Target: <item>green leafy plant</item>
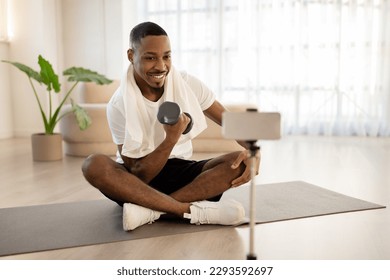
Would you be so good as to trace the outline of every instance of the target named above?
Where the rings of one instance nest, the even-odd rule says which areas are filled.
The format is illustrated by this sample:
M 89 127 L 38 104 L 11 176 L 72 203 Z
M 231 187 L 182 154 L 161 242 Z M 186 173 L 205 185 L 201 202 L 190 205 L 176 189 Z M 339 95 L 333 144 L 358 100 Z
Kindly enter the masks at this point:
M 40 73 L 21 63 L 3 60 L 3 62 L 11 64 L 27 75 L 39 107 L 42 117 L 45 129 L 45 134 L 53 134 L 56 126 L 62 117 L 64 117 L 67 113 L 62 113 L 61 109 L 68 99 L 70 99 L 72 110 L 76 118 L 78 125 L 82 131 L 86 129 L 91 125 L 91 120 L 86 111 L 80 106 L 70 97 L 72 92 L 79 82 L 93 82 L 100 85 L 109 84 L 113 81 L 100 74 L 91 70 L 78 67 L 72 67 L 63 71 L 63 75 L 68 77 L 68 81 L 74 83 L 71 87 L 60 101 L 59 105 L 55 108 L 53 108 L 52 98 L 54 94 L 59 94 L 61 90 L 61 85 L 58 76 L 54 71 L 52 65 L 40 55 L 38 57 L 38 63 L 40 67 Z M 34 85 L 33 80 L 37 81 L 40 85 L 44 84 L 49 95 L 49 103 L 48 110 L 45 111 L 42 106 L 40 98 Z

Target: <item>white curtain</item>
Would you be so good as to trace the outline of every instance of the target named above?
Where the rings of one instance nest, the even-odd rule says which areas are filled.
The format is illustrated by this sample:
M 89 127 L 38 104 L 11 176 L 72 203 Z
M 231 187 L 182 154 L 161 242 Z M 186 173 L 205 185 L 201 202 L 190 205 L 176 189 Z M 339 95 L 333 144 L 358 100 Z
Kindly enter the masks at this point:
M 165 28 L 171 39 L 174 63 L 179 67 L 198 77 L 214 90 L 222 102 L 231 103 L 256 103 L 262 111 L 278 111 L 282 113 L 284 133 L 291 134 L 378 136 L 390 136 L 390 0 L 305 0 L 298 1 L 276 0 L 139 0 L 141 15 L 140 19 L 155 21 Z

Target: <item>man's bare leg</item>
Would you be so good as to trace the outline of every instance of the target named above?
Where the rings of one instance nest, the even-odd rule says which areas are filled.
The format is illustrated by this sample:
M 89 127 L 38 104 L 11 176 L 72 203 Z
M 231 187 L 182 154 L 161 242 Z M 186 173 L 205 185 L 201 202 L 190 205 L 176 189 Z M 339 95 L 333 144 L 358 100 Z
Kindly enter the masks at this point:
M 132 174 L 127 171 L 124 167 L 105 155 L 93 155 L 87 158 L 82 167 L 84 175 L 88 182 L 108 196 L 119 201 L 134 203 L 154 210 L 173 214 L 182 217 L 184 213 L 189 213 L 190 202 L 201 201 L 218 195 L 230 188 L 232 180 L 238 177 L 243 172 L 244 168 L 243 163 L 240 168 L 232 169 L 231 165 L 236 158 L 239 152 L 234 152 L 212 159 L 206 163 L 201 174 L 188 185 L 169 195 L 160 192 L 149 186 Z
M 230 225 L 239 222 L 244 216 L 244 210 L 241 204 L 235 201 L 224 201 L 217 204 L 203 200 L 219 195 L 231 186 L 231 181 L 239 175 L 245 169 L 244 165 L 236 169 L 231 169 L 231 165 L 236 156 L 234 153 L 211 160 L 204 166 L 201 174 L 192 182 L 170 196 L 158 191 L 151 187 L 135 176 L 127 171 L 125 167 L 115 162 L 110 158 L 104 155 L 93 155 L 87 158 L 82 166 L 83 174 L 87 180 L 104 194 L 114 200 L 125 202 L 123 209 L 123 226 L 124 230 L 132 230 L 146 223 L 150 223 L 156 220 L 164 213 L 173 214 L 180 217 L 190 219 L 192 223 L 200 224 L 205 223 L 213 223 Z
M 83 173 L 88 182 L 110 198 L 121 201 L 138 204 L 138 205 L 158 211 L 169 213 L 182 217 L 184 213 L 189 213 L 190 204 L 186 203 L 180 202 L 169 196 L 154 189 L 129 172 L 121 165 L 117 163 L 107 156 L 103 155 L 90 155 L 85 161 L 82 167 Z
M 241 164 L 239 168 L 235 169 L 230 168 L 233 162 L 234 162 L 240 152 L 234 152 L 212 159 L 207 162 L 203 168 L 202 173 L 189 184 L 173 193 L 170 196 L 176 200 L 183 202 L 192 202 L 205 200 L 221 194 L 230 188 L 233 180 L 241 175 L 245 168 L 244 164 Z

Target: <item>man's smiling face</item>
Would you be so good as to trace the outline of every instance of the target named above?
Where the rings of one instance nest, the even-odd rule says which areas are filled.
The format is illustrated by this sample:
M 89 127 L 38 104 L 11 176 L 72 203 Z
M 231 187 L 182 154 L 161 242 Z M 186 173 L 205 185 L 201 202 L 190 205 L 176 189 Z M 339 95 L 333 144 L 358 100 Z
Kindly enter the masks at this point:
M 163 88 L 167 74 L 168 74 L 171 67 L 171 51 L 169 38 L 166 36 L 147 36 L 143 38 L 137 46 L 133 46 L 133 49 L 129 50 L 128 55 L 129 59 L 132 63 L 134 68 L 134 77 L 142 93 L 148 88 L 159 89 Z

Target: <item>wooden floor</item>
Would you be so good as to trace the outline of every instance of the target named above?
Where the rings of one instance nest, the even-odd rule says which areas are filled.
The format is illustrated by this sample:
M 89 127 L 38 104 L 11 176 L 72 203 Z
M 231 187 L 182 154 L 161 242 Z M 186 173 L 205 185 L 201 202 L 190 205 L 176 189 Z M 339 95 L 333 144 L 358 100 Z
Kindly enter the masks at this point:
M 261 173 L 256 179 L 257 183 L 271 183 L 287 181 L 302 180 L 344 194 L 390 207 L 390 138 L 290 137 L 274 142 L 262 142 L 262 162 Z M 256 226 L 255 246 L 258 258 L 271 260 L 314 259 L 365 259 L 390 259 L 390 209 L 376 210 L 334 215 L 266 224 Z M 29 139 L 0 139 L 0 208 L 100 199 L 104 197 L 83 179 L 80 169 L 83 158 L 68 157 L 56 162 L 32 162 Z M 96 245 L 4 257 L 1 259 L 245 259 L 248 249 L 249 231 L 248 227 L 236 228 L 227 227 L 219 230 Z

